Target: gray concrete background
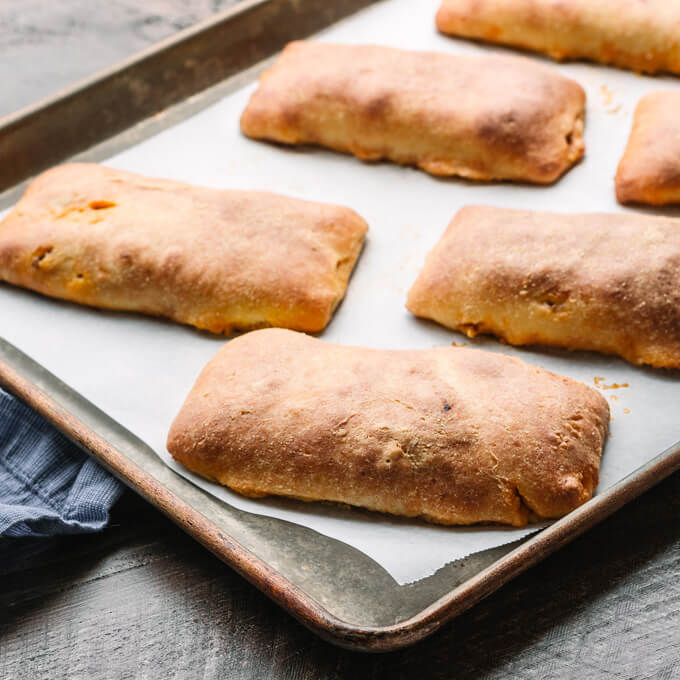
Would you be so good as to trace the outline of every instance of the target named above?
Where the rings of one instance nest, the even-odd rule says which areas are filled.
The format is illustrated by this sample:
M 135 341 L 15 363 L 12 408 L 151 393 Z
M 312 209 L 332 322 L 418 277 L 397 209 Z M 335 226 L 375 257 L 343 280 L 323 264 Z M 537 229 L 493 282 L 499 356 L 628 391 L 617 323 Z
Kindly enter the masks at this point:
M 6 115 L 60 90 L 117 62 L 180 30 L 208 17 L 215 12 L 236 4 L 239 0 L 0 0 L 0 116 Z

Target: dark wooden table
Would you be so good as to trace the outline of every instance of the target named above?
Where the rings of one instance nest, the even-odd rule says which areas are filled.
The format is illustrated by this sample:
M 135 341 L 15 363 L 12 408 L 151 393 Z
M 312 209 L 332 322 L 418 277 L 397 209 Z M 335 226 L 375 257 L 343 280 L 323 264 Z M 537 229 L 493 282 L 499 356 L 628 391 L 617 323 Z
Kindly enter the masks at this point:
M 116 678 L 156 679 L 187 678 L 309 679 L 328 678 L 485 678 L 674 679 L 680 676 L 680 475 L 675 476 L 553 557 L 528 572 L 418 646 L 376 657 L 336 649 L 314 636 L 144 502 L 128 491 L 116 508 L 111 528 L 97 535 L 40 541 L 27 539 L 0 542 L 0 675 L 3 679 L 62 678 L 94 680 Z
M 111 527 L 97 535 L 57 539 L 0 541 L 0 679 L 65 678 L 76 679 L 267 678 L 557 678 L 680 679 L 680 475 L 676 475 L 585 536 L 525 574 L 421 644 L 410 649 L 381 656 L 369 656 L 336 649 L 316 638 L 153 509 L 128 491 L 115 509 Z M 228 4 L 234 0 L 61 0 L 5 0 L 0 5 L 0 115 L 46 94 Z

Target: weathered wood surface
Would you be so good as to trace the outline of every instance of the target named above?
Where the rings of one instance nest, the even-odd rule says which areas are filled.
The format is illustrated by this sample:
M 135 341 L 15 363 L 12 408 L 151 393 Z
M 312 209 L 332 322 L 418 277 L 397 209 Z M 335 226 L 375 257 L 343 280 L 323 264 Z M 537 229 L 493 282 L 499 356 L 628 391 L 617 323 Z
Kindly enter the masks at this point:
M 100 679 L 267 678 L 315 679 L 326 678 L 556 678 L 671 679 L 680 677 L 680 475 L 676 475 L 570 546 L 534 568 L 415 648 L 375 657 L 338 650 L 319 640 L 130 492 L 119 504 L 111 527 L 100 535 L 42 541 L 0 541 L 0 679 L 20 680 L 38 678 Z M 4 0 L 0 5 L 0 115 L 38 99 L 234 2 L 230 0 L 112 0 L 108 2 L 85 0 Z
M 136 678 L 145 680 L 184 678 L 403 678 L 562 678 L 671 679 L 680 677 L 680 477 L 676 475 L 571 545 L 528 572 L 418 646 L 378 657 L 343 651 L 319 640 L 130 492 L 119 502 L 111 528 L 98 535 L 55 540 L 41 552 L 35 540 L 0 543 L 0 678 Z

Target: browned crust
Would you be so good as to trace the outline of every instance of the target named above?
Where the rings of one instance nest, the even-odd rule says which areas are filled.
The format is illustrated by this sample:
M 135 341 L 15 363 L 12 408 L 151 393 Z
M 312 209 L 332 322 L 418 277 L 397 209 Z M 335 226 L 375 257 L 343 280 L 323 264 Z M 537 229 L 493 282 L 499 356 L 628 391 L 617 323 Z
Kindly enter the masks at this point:
M 618 167 L 615 183 L 617 200 L 622 203 L 641 203 L 653 205 L 680 204 L 680 91 L 657 91 L 643 97 L 636 108 L 633 126 L 627 147 Z
M 680 369 L 680 220 L 631 214 L 557 214 L 486 207 L 466 207 L 452 221 L 442 239 L 429 254 L 424 267 L 410 291 L 406 305 L 411 312 L 468 334 L 492 333 L 515 345 L 537 344 L 618 354 L 632 363 Z
M 69 164 L 49 170 L 34 181 L 10 214 L 0 224 L 0 279 L 44 294 L 100 308 L 135 311 L 161 316 L 218 333 L 268 326 L 278 326 L 310 331 L 323 330 L 343 296 L 367 230 L 367 224 L 349 208 L 309 202 L 264 192 L 217 190 L 141 176 L 92 164 Z
M 472 350 L 449 348 L 408 351 L 388 351 L 334 345 L 283 329 L 251 332 L 225 345 L 202 372 L 170 430 L 167 447 L 173 457 L 197 473 L 248 495 L 274 494 L 303 499 L 333 501 L 445 524 L 497 522 L 521 526 L 531 517 L 560 517 L 590 498 L 597 484 L 600 459 L 608 427 L 609 411 L 605 398 L 586 386 L 503 355 Z
M 585 59 L 646 73 L 665 72 L 680 73 L 680 4 L 667 0 L 553 0 L 443 0 L 436 18 L 437 29 L 446 34 L 502 44 L 543 53 L 556 60 Z
M 385 47 L 336 45 L 312 42 L 289 43 L 273 67 L 265 72 L 241 119 L 241 129 L 246 136 L 290 144 L 315 144 L 354 154 L 365 161 L 388 159 L 401 164 L 415 165 L 432 174 L 446 176 L 456 175 L 477 180 L 517 180 L 545 184 L 554 182 L 585 153 L 582 135 L 585 94 L 580 86 L 551 69 L 522 58 L 493 56 L 473 58 L 426 52 L 414 52 Z

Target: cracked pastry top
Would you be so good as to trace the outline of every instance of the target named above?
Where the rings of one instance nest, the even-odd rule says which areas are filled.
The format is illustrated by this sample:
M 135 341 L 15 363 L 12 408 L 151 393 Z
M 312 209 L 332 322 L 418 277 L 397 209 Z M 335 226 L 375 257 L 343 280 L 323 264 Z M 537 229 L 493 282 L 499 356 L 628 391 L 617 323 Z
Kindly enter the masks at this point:
M 275 329 L 251 332 L 226 344 L 203 370 L 170 429 L 167 446 L 173 457 L 192 471 L 249 496 L 281 495 L 307 501 L 324 500 L 451 525 L 493 522 L 522 526 L 535 518 L 559 518 L 590 498 L 598 482 L 599 466 L 608 427 L 609 409 L 604 396 L 587 386 L 501 354 L 451 347 L 422 350 L 382 350 L 334 345 L 302 334 Z
M 541 52 L 556 60 L 585 59 L 645 73 L 667 72 L 680 73 L 680 3 L 674 0 L 444 0 L 436 16 L 437 27 L 442 33 Z
M 619 164 L 615 182 L 617 199 L 621 203 L 641 203 L 653 205 L 680 204 L 680 91 L 654 91 L 641 99 L 636 108 L 633 126 L 625 152 Z
M 473 336 L 480 333 L 493 333 L 513 345 L 545 345 L 619 355 L 632 363 L 680 369 L 680 220 L 636 214 L 558 214 L 486 207 L 465 207 L 456 215 L 441 240 L 428 255 L 425 264 L 408 295 L 407 307 L 412 313 Z
M 434 175 L 463 177 L 476 180 L 512 180 L 546 184 L 554 182 L 584 154 L 583 125 L 585 94 L 581 86 L 550 68 L 524 58 L 499 56 L 467 57 L 374 46 L 355 46 L 309 42 L 293 42 L 286 47 L 274 65 L 262 75 L 259 86 L 241 117 L 241 129 L 248 137 L 290 144 L 315 144 L 351 154 L 368 161 L 387 159 L 404 165 L 414 165 Z
M 268 326 L 277 326 L 316 332 L 325 327 L 342 297 L 368 228 L 361 217 L 348 208 L 305 201 L 264 192 L 209 189 L 163 179 L 150 178 L 93 164 L 72 164 L 57 167 L 40 175 L 0 225 L 0 279 L 53 297 L 102 308 L 132 311 L 161 316 L 217 333 Z

